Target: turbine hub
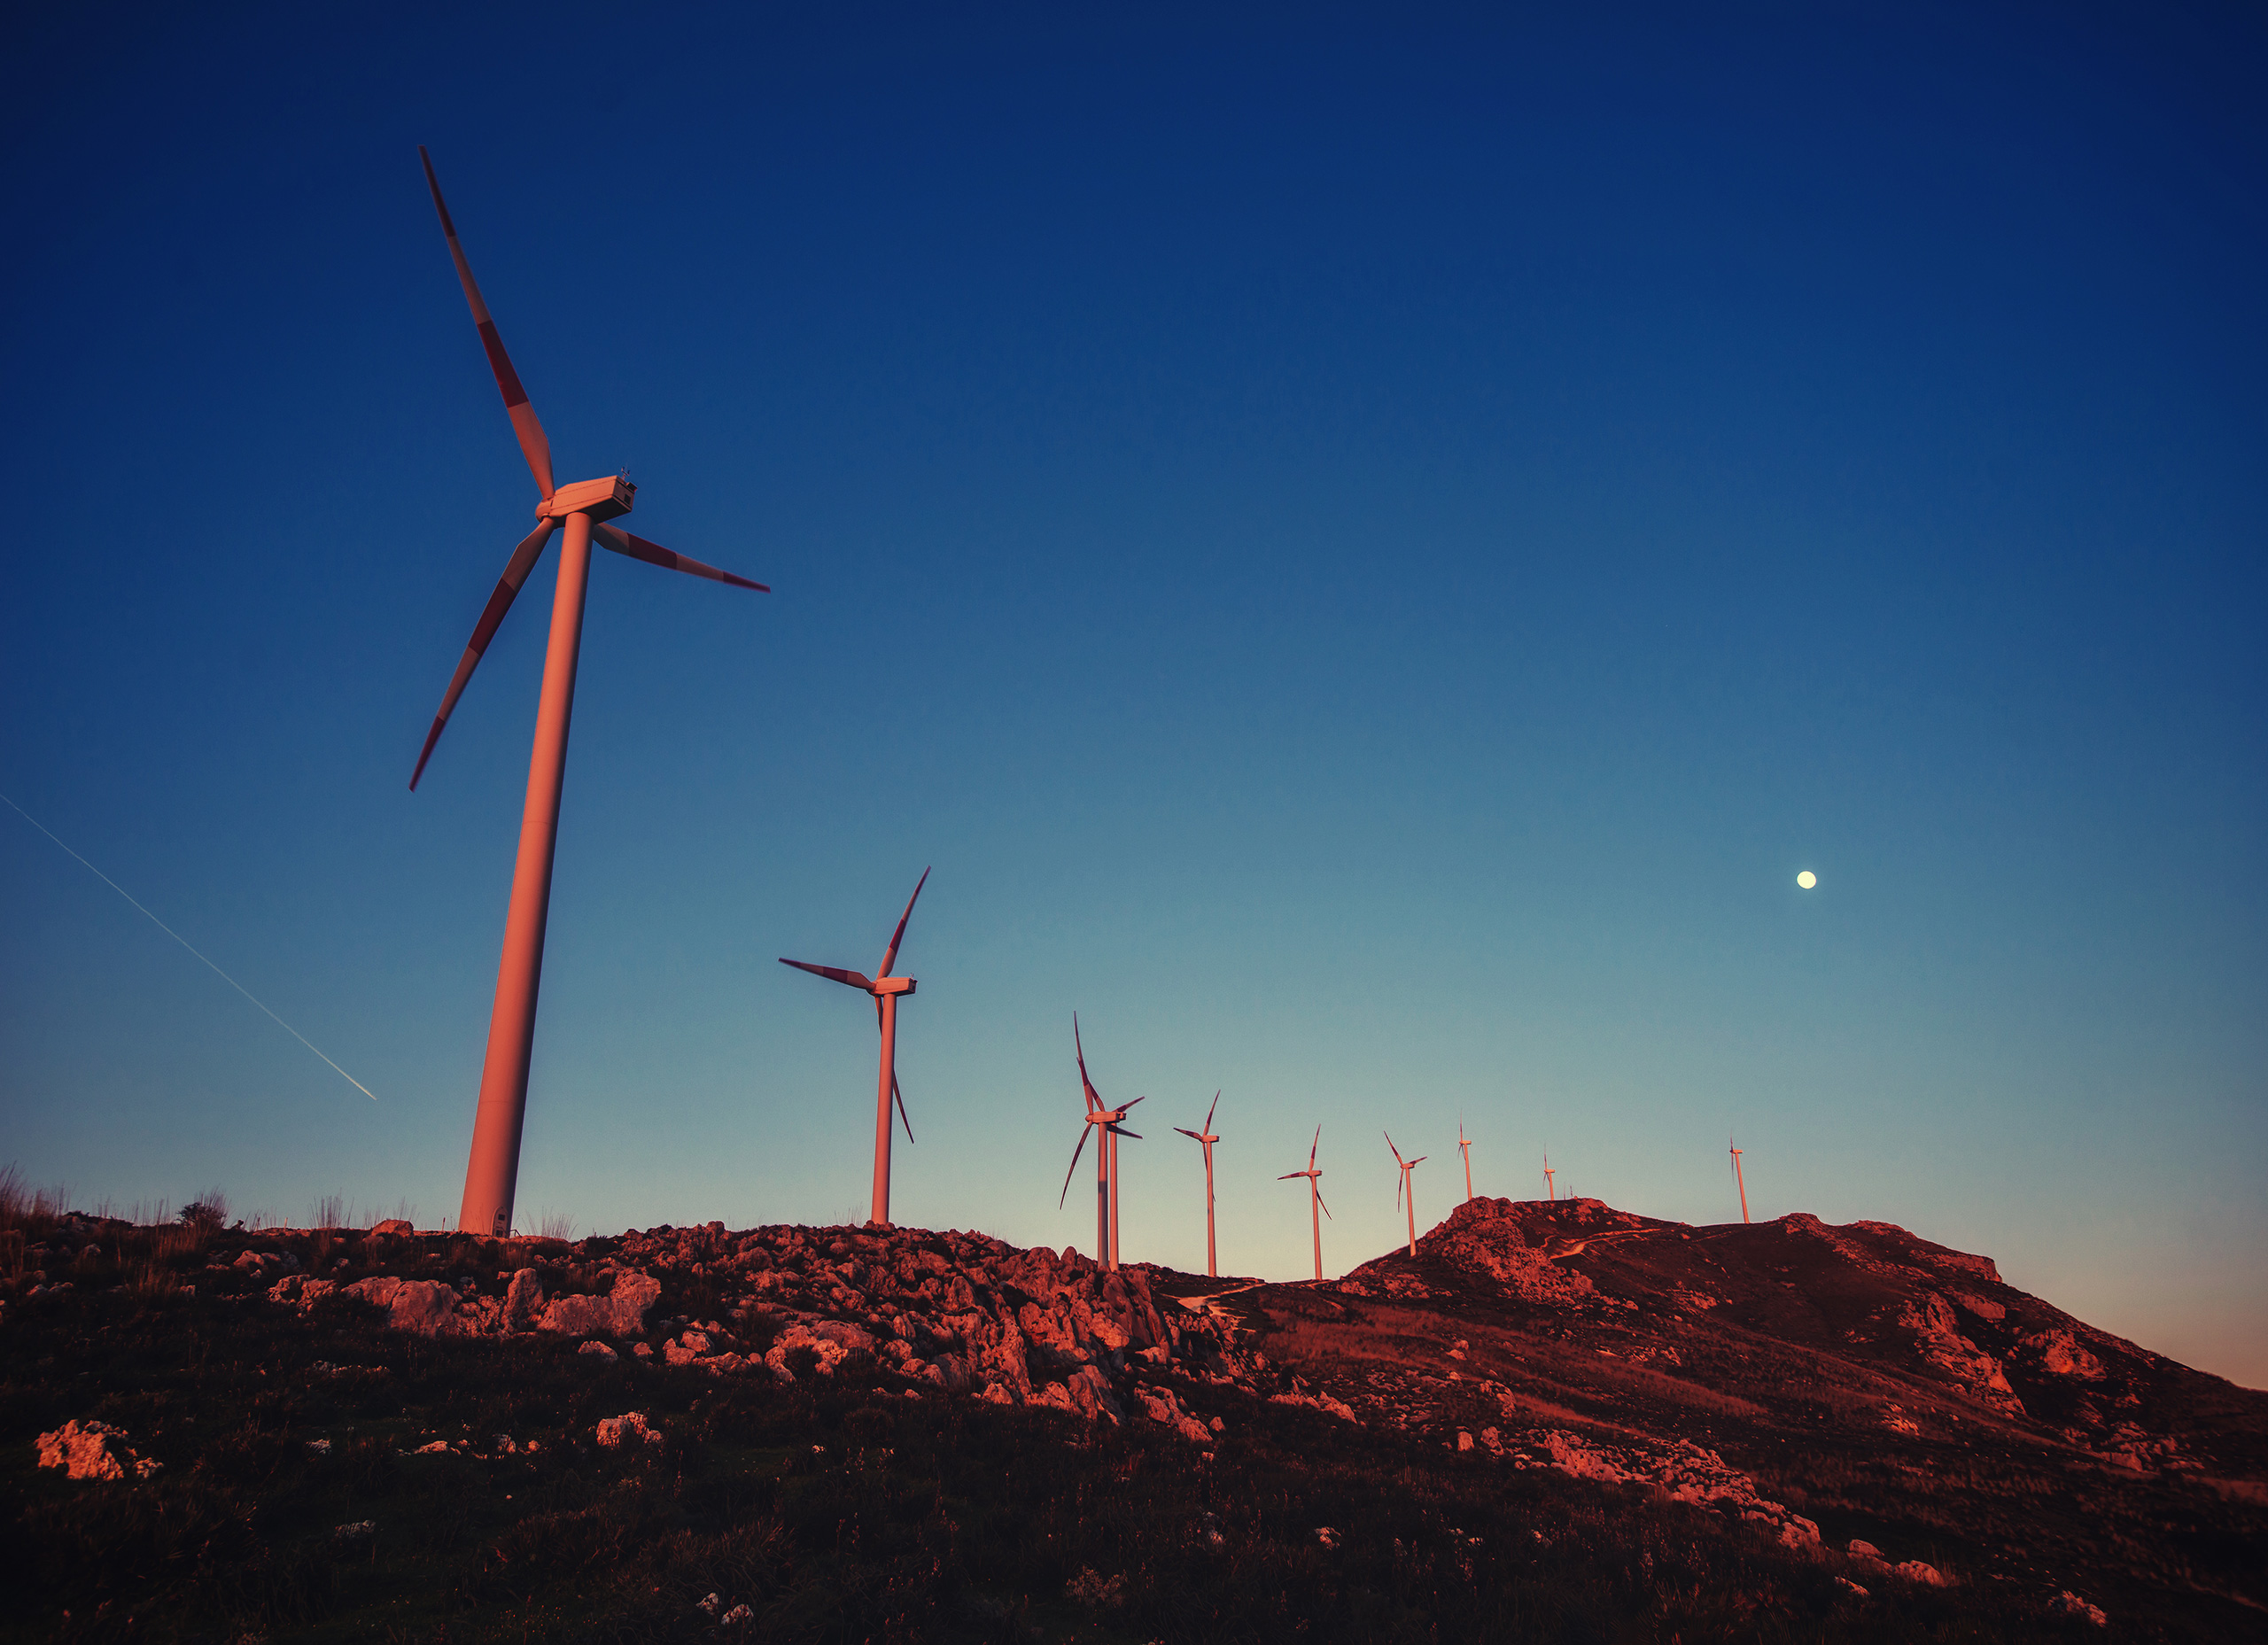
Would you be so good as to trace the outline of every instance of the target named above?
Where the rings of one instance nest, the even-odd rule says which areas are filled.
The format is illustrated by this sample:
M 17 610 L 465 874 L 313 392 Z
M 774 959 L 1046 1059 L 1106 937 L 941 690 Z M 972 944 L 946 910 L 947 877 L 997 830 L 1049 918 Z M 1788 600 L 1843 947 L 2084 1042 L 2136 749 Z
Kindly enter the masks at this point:
M 883 977 L 874 981 L 872 990 L 877 997 L 884 995 L 913 995 L 916 990 L 916 980 L 907 977 Z

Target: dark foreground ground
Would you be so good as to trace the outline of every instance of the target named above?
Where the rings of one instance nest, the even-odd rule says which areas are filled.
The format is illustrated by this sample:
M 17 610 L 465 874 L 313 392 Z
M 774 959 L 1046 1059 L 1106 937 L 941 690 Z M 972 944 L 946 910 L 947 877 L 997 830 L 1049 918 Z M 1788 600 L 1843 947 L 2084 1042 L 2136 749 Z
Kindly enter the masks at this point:
M 1682 1230 L 1606 1211 L 1496 1202 L 1335 1285 L 1247 1287 L 1146 1269 L 1146 1292 L 1069 1261 L 920 1230 L 669 1230 L 573 1246 L 445 1236 L 264 1235 L 74 1223 L 10 1230 L 0 1253 L 0 1640 L 1527 1641 L 2268 1639 L 2268 1401 L 2070 1326 L 2037 1300 L 1861 1230 Z M 241 1256 L 249 1249 L 343 1285 L 373 1275 L 448 1280 L 466 1323 L 404 1329 L 407 1315 L 339 1290 L 305 1306 Z M 574 1307 L 655 1278 L 659 1295 L 621 1332 L 508 1328 L 505 1280 L 524 1270 Z M 91 1418 L 121 1431 L 113 1451 L 160 1465 L 144 1478 L 71 1479 L 37 1461 L 38 1436 Z M 600 1423 L 633 1411 L 660 1437 L 601 1445 Z M 843 1354 L 815 1353 L 811 1325 L 858 1320 Z M 1088 1369 L 1094 1394 L 1052 1403 Z

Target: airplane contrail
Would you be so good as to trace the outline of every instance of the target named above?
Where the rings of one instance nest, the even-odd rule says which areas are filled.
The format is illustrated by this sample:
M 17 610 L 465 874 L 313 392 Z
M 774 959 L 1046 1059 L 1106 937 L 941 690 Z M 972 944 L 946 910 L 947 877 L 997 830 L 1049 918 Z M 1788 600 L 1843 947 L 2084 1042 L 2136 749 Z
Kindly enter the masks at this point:
M 255 997 L 119 885 L 4 794 L 0 794 L 0 802 L 5 802 L 35 828 L 119 893 L 122 897 L 284 1028 L 371 1100 L 377 1100 L 375 1095 Z

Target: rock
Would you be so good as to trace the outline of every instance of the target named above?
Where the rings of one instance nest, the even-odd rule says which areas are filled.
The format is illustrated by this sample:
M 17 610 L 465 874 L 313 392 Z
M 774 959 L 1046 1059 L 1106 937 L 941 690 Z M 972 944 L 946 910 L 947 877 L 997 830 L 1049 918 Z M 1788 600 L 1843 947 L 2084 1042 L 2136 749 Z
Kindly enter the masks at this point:
M 1860 1539 L 1852 1539 L 1848 1544 L 1848 1553 L 1853 1556 L 1881 1562 L 1883 1557 L 1879 1549 L 1876 1545 Z
M 586 1341 L 578 1349 L 579 1355 L 594 1356 L 609 1362 L 615 1362 L 618 1357 L 614 1349 L 605 1342 L 594 1339 Z
M 2066 1589 L 2052 1603 L 2052 1608 L 2100 1627 L 2107 1626 L 2108 1619 L 2104 1610 Z
M 1138 1384 L 1132 1391 L 1135 1401 L 1152 1421 L 1171 1429 L 1186 1440 L 1200 1446 L 1208 1443 L 1212 1437 L 1211 1431 L 1184 1409 L 1171 1389 Z
M 735 1605 L 720 1618 L 721 1626 L 731 1627 L 744 1626 L 752 1620 L 753 1613 L 750 1606 L 744 1603 Z
M 645 1331 L 645 1316 L 657 1300 L 661 1292 L 661 1283 L 644 1272 L 619 1272 L 607 1300 L 611 1309 L 615 1335 L 625 1337 L 639 1335 Z
M 100 1421 L 70 1421 L 54 1432 L 37 1436 L 38 1465 L 43 1468 L 61 1467 L 71 1479 L 108 1480 L 146 1478 L 160 1469 L 160 1463 L 136 1455 L 127 1444 L 125 1432 Z
M 403 1282 L 395 1276 L 376 1276 L 346 1285 L 344 1293 L 384 1307 L 390 1307 L 394 1296 Z
M 1472 1433 L 1460 1429 L 1456 1436 L 1456 1447 L 1459 1452 L 1468 1452 L 1475 1448 L 1475 1442 Z
M 403 1281 L 392 1295 L 389 1324 L 394 1329 L 431 1336 L 450 1331 L 458 1301 L 456 1292 L 447 1284 L 428 1281 Z
M 377 1235 L 409 1235 L 415 1232 L 412 1223 L 403 1219 L 388 1219 L 376 1223 L 369 1231 Z
M 1836 1579 L 1838 1584 L 1857 1597 L 1866 1597 L 1868 1594 L 1869 1590 L 1847 1578 L 1838 1576 Z
M 659 1445 L 663 1435 L 650 1427 L 643 1415 L 635 1411 L 602 1420 L 596 1426 L 596 1442 L 604 1448 L 619 1448 L 625 1445 Z
M 608 1298 L 574 1295 L 552 1298 L 536 1322 L 539 1330 L 557 1334 L 585 1337 L 613 1333 L 614 1314 Z
M 533 1269 L 524 1269 L 515 1272 L 509 1283 L 501 1320 L 501 1328 L 507 1331 L 518 1332 L 534 1330 L 543 1311 L 545 1301 L 539 1276 Z
M 1895 1573 L 1915 1583 L 1934 1587 L 1946 1587 L 1951 1585 L 1951 1579 L 1930 1564 L 1917 1560 L 1903 1562 L 1891 1568 Z
M 2034 1362 L 2039 1369 L 2054 1375 L 2086 1380 L 2101 1380 L 2106 1373 L 2101 1361 L 2079 1344 L 2074 1333 L 2068 1329 L 2042 1331 L 2024 1338 L 2019 1346 L 2025 1357 Z

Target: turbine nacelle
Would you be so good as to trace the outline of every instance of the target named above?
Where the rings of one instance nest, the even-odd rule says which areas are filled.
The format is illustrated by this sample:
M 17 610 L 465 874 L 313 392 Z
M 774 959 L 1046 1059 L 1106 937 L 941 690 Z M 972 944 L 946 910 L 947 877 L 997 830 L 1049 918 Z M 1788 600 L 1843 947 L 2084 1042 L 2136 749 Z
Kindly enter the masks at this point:
M 625 477 L 616 477 L 571 484 L 559 488 L 538 503 L 534 513 L 538 519 L 563 519 L 570 514 L 583 512 L 595 522 L 613 519 L 632 512 L 636 487 Z

